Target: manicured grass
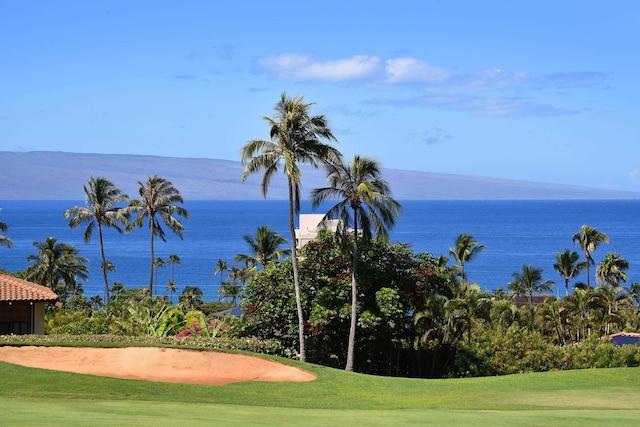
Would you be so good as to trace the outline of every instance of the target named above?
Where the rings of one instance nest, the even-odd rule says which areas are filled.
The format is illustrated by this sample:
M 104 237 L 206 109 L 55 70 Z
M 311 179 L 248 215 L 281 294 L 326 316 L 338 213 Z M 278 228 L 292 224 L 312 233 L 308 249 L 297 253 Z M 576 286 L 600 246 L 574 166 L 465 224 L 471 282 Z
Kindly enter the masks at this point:
M 426 380 L 377 377 L 343 372 L 339 370 L 285 361 L 315 372 L 319 376 L 316 381 L 301 383 L 241 383 L 222 386 L 187 385 L 116 379 L 26 368 L 0 362 L 0 425 L 219 425 L 411 425 L 563 425 L 567 426 L 610 425 L 637 425 L 640 418 L 640 368 L 629 368 L 554 372 L 471 379 Z

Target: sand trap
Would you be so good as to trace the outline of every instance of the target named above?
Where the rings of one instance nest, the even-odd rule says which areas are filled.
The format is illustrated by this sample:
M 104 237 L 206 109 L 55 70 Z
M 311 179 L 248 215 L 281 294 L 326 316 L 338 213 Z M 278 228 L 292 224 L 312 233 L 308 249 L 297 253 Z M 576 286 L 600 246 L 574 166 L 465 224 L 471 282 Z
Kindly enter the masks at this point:
M 0 346 L 0 361 L 31 367 L 119 378 L 181 383 L 217 385 L 246 381 L 310 381 L 316 378 L 314 374 L 294 367 L 256 357 L 210 351 L 203 351 L 148 347 L 101 348 L 83 347 Z

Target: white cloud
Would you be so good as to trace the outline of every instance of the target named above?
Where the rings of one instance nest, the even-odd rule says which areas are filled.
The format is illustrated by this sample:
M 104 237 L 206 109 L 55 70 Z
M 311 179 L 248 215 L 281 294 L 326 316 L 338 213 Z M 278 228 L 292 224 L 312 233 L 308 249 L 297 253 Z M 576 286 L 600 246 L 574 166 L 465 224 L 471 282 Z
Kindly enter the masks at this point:
M 409 57 L 405 57 L 387 60 L 385 70 L 387 74 L 387 83 L 404 83 L 427 82 L 437 82 L 445 80 L 449 77 L 449 72 L 443 68 L 433 66 L 425 62 Z
M 517 72 L 510 72 L 497 68 L 481 70 L 468 74 L 463 74 L 452 77 L 446 85 L 435 88 L 435 91 L 446 93 L 469 93 L 481 91 L 485 91 L 500 90 L 511 87 L 523 87 L 527 82 L 527 77 L 525 73 Z
M 640 169 L 633 169 L 629 174 L 629 181 L 635 184 L 640 184 Z
M 273 55 L 264 57 L 259 60 L 259 65 L 263 68 L 274 73 L 280 78 L 306 80 L 329 81 L 341 81 L 359 79 L 372 75 L 379 69 L 380 63 L 380 58 L 372 56 L 357 55 L 349 58 L 332 61 L 313 61 L 309 55 L 287 54 L 281 55 Z

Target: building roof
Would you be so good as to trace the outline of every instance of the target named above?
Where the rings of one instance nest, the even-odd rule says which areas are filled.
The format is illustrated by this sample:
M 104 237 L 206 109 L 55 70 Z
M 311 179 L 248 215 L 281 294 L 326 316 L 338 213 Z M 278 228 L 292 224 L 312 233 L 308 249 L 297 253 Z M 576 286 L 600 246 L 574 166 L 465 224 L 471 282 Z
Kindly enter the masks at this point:
M 608 341 L 616 346 L 627 345 L 640 345 L 640 333 L 619 332 L 615 334 L 609 335 Z
M 57 300 L 58 298 L 57 294 L 47 287 L 43 286 L 5 274 L 0 273 L 0 302 L 13 301 L 37 301 L 52 302 Z

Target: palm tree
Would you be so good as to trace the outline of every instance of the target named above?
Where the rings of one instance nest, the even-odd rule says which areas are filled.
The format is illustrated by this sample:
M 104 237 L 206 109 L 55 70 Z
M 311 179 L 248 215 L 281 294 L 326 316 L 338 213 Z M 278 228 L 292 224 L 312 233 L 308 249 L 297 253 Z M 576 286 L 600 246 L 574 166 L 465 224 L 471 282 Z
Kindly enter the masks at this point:
M 76 286 L 77 279 L 88 280 L 88 274 L 87 259 L 83 257 L 78 256 L 79 250 L 72 245 L 60 242 L 54 237 L 47 237 L 44 242 L 34 242 L 34 246 L 38 249 L 38 254 L 27 256 L 27 261 L 33 263 L 27 268 L 25 279 L 48 287 L 57 293 L 64 299 L 67 295 L 67 290 Z
M 391 195 L 391 191 L 387 182 L 381 178 L 381 168 L 377 161 L 367 157 L 356 155 L 350 164 L 345 164 L 341 161 L 334 163 L 328 170 L 329 187 L 315 189 L 311 193 L 312 206 L 315 210 L 324 200 L 339 199 L 338 203 L 331 207 L 321 222 L 321 227 L 325 227 L 330 220 L 337 218 L 339 222 L 336 231 L 337 236 L 347 236 L 350 226 L 353 231 L 352 290 L 351 319 L 347 354 L 346 371 L 352 371 L 355 345 L 355 336 L 357 320 L 357 266 L 359 257 L 358 248 L 358 240 L 360 231 L 364 240 L 369 240 L 372 235 L 372 229 L 378 237 L 388 238 L 388 228 L 393 227 L 401 209 L 400 205 Z
M 166 290 L 170 292 L 170 303 L 172 306 L 172 297 L 173 295 L 177 290 L 178 289 L 176 284 L 172 279 L 168 284 L 166 288 Z
M 457 238 L 455 242 L 455 247 L 450 247 L 449 252 L 460 266 L 460 272 L 462 279 L 466 278 L 464 267 L 466 261 L 470 261 L 481 251 L 486 249 L 486 246 L 480 244 L 474 240 L 473 236 L 462 232 Z
M 159 269 L 165 267 L 165 262 L 161 257 L 157 257 L 154 262 L 155 272 L 156 277 L 155 279 L 155 283 L 158 284 L 159 282 L 158 278 L 159 274 Z M 151 293 L 151 296 L 153 296 L 153 293 Z
M 151 257 L 150 262 L 149 285 L 149 294 L 153 295 L 154 246 L 154 237 L 158 236 L 162 241 L 166 241 L 165 233 L 161 226 L 160 220 L 174 233 L 181 239 L 183 238 L 182 232 L 184 228 L 183 224 L 177 219 L 176 215 L 188 219 L 188 211 L 184 208 L 175 204 L 185 202 L 178 191 L 168 179 L 154 175 L 148 177 L 146 184 L 138 180 L 140 200 L 132 200 L 126 209 L 126 213 L 136 215 L 126 227 L 127 233 L 136 227 L 141 227 L 146 219 L 149 219 Z
M 310 109 L 313 103 L 303 103 L 303 96 L 290 98 L 283 92 L 280 100 L 274 107 L 275 114 L 273 118 L 263 117 L 270 126 L 270 140 L 251 140 L 241 148 L 241 159 L 245 167 L 242 176 L 243 183 L 249 175 L 265 169 L 261 185 L 263 195 L 266 199 L 269 184 L 281 165 L 287 178 L 289 209 L 289 224 L 291 239 L 291 251 L 298 321 L 300 360 L 306 361 L 304 334 L 304 316 L 300 291 L 294 217 L 300 210 L 300 192 L 301 178 L 300 163 L 307 163 L 317 168 L 321 163 L 332 162 L 340 159 L 340 154 L 336 149 L 321 140 L 336 141 L 324 115 L 310 115 Z
M 228 262 L 222 259 L 218 259 L 214 268 L 214 275 L 220 274 L 220 284 L 218 289 L 219 293 L 222 286 L 224 275 L 224 273 L 228 271 L 229 267 Z
M 269 229 L 267 225 L 257 228 L 255 236 L 247 235 L 243 236 L 243 239 L 249 246 L 251 254 L 239 254 L 235 257 L 234 262 L 243 263 L 248 266 L 254 266 L 259 264 L 264 267 L 271 261 L 275 261 L 281 259 L 282 257 L 291 253 L 291 249 L 279 249 L 281 245 L 286 243 L 286 239 L 277 232 Z
M 111 289 L 111 300 L 118 300 L 121 293 L 125 291 L 125 285 L 122 283 L 118 282 L 114 282 Z
M 579 273 L 587 267 L 587 261 L 579 262 L 580 255 L 575 251 L 571 251 L 565 248 L 564 252 L 556 254 L 556 263 L 552 266 L 565 281 L 566 296 L 569 296 L 569 281 L 573 278 L 579 275 Z
M 71 208 L 64 212 L 64 218 L 71 218 L 68 225 L 73 229 L 83 223 L 87 223 L 87 227 L 84 234 L 84 241 L 89 244 L 94 228 L 98 229 L 100 248 L 102 260 L 102 269 L 105 288 L 105 294 L 104 301 L 109 301 L 109 283 L 107 274 L 108 266 L 105 256 L 103 238 L 103 227 L 108 227 L 116 229 L 120 234 L 123 230 L 120 224 L 125 224 L 127 219 L 125 214 L 122 208 L 117 206 L 118 203 L 127 200 L 127 195 L 123 194 L 112 182 L 105 178 L 100 177 L 96 178 L 92 176 L 84 187 L 86 207 L 76 206 Z
M 243 293 L 243 286 L 238 282 L 234 280 L 234 281 L 222 283 L 219 289 L 219 297 L 221 301 L 230 301 L 235 308 L 237 299 L 242 297 Z
M 548 280 L 542 281 L 542 268 L 532 268 L 531 265 L 523 265 L 522 272 L 514 272 L 511 277 L 515 280 L 507 285 L 512 291 L 522 293 L 528 295 L 529 305 L 532 308 L 532 298 L 534 293 L 538 293 L 544 291 L 552 291 L 555 282 Z
M 573 235 L 572 240 L 574 244 L 579 244 L 583 251 L 587 262 L 586 268 L 587 270 L 587 286 L 591 288 L 590 281 L 590 265 L 596 264 L 591 255 L 602 242 L 609 243 L 609 237 L 605 234 L 588 225 L 584 224 L 578 232 Z
M 613 287 L 617 287 L 620 285 L 620 281 L 626 282 L 628 279 L 628 275 L 623 271 L 629 269 L 629 262 L 614 252 L 608 252 L 603 260 L 601 260 L 596 269 L 596 278 L 599 283 L 604 282 Z
M 183 304 L 187 310 L 199 309 L 203 302 L 202 296 L 203 296 L 202 290 L 196 286 L 185 286 L 184 290 L 179 297 L 179 302 Z
M 0 235 L 0 246 L 5 246 L 9 248 L 13 248 L 13 244 L 10 238 L 6 236 L 2 235 Z M 5 232 L 9 229 L 6 223 L 0 221 L 0 232 Z
M 175 265 L 181 266 L 181 261 L 180 257 L 176 254 L 170 254 L 166 262 L 172 265 L 172 271 L 171 280 L 173 283 L 174 279 L 174 275 Z

